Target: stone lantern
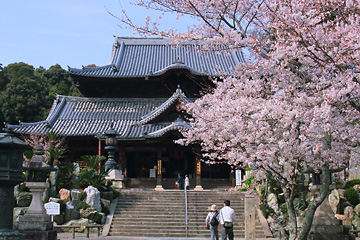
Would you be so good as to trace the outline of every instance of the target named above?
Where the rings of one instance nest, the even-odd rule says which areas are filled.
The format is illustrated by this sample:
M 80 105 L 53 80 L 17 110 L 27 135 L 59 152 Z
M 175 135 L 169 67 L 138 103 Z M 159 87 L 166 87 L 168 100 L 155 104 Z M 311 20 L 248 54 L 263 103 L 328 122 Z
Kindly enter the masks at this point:
M 108 152 L 108 159 L 105 163 L 105 169 L 108 169 L 113 170 L 118 169 L 118 166 L 114 159 L 114 155 L 118 148 L 117 145 L 117 141 L 116 137 L 117 133 L 111 124 L 109 129 L 106 131 L 105 132 L 106 137 L 105 142 L 106 145 L 105 148 Z
M 45 182 L 47 177 L 50 172 L 57 169 L 47 164 L 46 164 L 44 156 L 45 152 L 42 146 L 38 146 L 35 151 L 35 155 L 30 162 L 26 162 L 23 164 L 23 168 L 27 173 L 27 180 L 26 185 L 30 190 L 32 194 L 32 201 L 25 215 L 19 217 L 19 222 L 17 222 L 17 229 L 26 235 L 26 239 L 40 240 L 57 240 L 57 233 L 53 228 L 53 224 L 50 219 L 50 215 L 47 215 L 46 210 L 42 201 L 42 195 L 45 190 L 49 187 L 49 183 Z
M 23 239 L 24 237 L 17 231 L 13 231 L 13 215 L 14 201 L 13 197 L 14 191 L 14 186 L 25 180 L 22 174 L 23 151 L 27 149 L 32 149 L 29 145 L 9 133 L 0 133 L 0 211 L 1 215 L 0 222 L 0 239 Z
M 113 127 L 112 123 L 109 129 L 104 133 L 106 137 L 105 142 L 106 145 L 104 149 L 108 151 L 108 159 L 105 163 L 105 169 L 109 170 L 108 176 L 104 178 L 111 181 L 112 181 L 113 185 L 119 187 L 119 188 L 123 188 L 125 187 L 124 182 L 124 176 L 120 170 L 119 171 L 118 165 L 114 159 L 114 155 L 116 150 L 118 150 L 116 137 L 117 133 Z

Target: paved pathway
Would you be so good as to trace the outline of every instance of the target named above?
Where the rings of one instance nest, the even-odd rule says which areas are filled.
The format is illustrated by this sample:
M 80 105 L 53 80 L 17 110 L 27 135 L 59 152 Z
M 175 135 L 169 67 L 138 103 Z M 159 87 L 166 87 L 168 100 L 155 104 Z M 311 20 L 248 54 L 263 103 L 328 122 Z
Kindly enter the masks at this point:
M 132 240 L 206 240 L 210 239 L 210 232 L 209 234 L 209 238 L 176 238 L 150 237 L 125 237 L 115 236 L 97 237 L 97 233 L 91 233 L 89 238 L 86 238 L 86 233 L 80 233 L 76 232 L 75 237 L 76 240 L 80 239 L 81 240 Z M 68 240 L 72 239 L 72 233 L 58 233 L 57 238 L 60 240 Z M 257 238 L 257 240 L 271 240 L 271 239 L 275 240 L 275 238 Z M 235 240 L 246 240 L 243 238 L 235 238 Z

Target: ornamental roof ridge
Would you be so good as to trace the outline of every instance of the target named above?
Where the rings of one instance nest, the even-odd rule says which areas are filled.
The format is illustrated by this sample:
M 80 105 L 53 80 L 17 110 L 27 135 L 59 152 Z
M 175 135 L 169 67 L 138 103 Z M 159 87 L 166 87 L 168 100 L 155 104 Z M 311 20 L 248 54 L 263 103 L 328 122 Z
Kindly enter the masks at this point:
M 149 133 L 146 134 L 146 137 L 149 137 L 154 138 L 162 136 L 166 133 L 171 131 L 185 129 L 190 129 L 191 127 L 191 125 L 183 120 L 181 117 L 179 117 L 169 125 L 163 128 L 153 132 Z
M 115 37 L 115 41 L 114 45 L 116 48 L 116 45 L 123 43 L 127 45 L 176 45 L 174 41 L 169 39 L 170 38 L 156 37 L 145 38 L 143 37 L 117 37 L 119 36 Z
M 141 119 L 139 122 L 140 125 L 146 124 L 160 115 L 174 103 L 180 99 L 188 103 L 192 101 L 191 100 L 187 98 L 183 92 L 180 87 L 180 85 L 178 85 L 178 87 L 171 97 L 169 98 L 162 104 L 152 111 L 145 115 L 141 117 Z
M 64 99 L 69 102 L 76 102 L 87 101 L 106 102 L 111 102 L 115 101 L 126 102 L 130 101 L 131 102 L 136 102 L 146 100 L 146 101 L 150 101 L 155 100 L 155 101 L 159 100 L 163 100 L 164 101 L 169 98 L 166 98 L 122 98 L 117 98 L 97 97 L 87 97 L 75 96 L 57 95 L 57 101 L 61 101 Z
M 206 70 L 203 72 L 197 70 L 186 65 L 182 62 L 174 62 L 174 63 L 166 67 L 155 72 L 150 72 L 152 73 L 148 75 L 151 76 L 160 76 L 162 75 L 168 71 L 176 69 L 180 69 L 187 70 L 189 71 L 195 75 L 205 76 L 209 75 Z

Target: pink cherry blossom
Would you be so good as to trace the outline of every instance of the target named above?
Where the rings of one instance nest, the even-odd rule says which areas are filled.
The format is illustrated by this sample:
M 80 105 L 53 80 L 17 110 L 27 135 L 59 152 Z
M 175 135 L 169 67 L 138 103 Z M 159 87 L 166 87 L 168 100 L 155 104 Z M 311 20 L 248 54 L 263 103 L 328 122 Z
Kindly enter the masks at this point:
M 249 53 L 249 61 L 234 69 L 232 77 L 226 76 L 215 82 L 217 87 L 194 102 L 183 107 L 192 115 L 191 121 L 192 129 L 183 132 L 184 138 L 177 142 L 184 145 L 199 144 L 203 153 L 203 160 L 209 164 L 219 163 L 220 159 L 227 160 L 229 164 L 243 167 L 250 166 L 258 178 L 263 177 L 265 171 L 277 180 L 283 190 L 289 214 L 289 239 L 306 239 L 310 229 L 314 212 L 328 194 L 330 170 L 344 167 L 354 146 L 358 143 L 360 131 L 359 127 L 360 19 L 360 2 L 356 0 L 261 0 L 223 0 L 219 1 L 187 0 L 138 0 L 138 4 L 165 12 L 177 12 L 179 17 L 186 15 L 199 19 L 202 23 L 181 34 L 174 29 L 160 30 L 160 25 L 148 18 L 144 25 L 135 24 L 125 17 L 122 22 L 143 34 L 153 34 L 167 37 L 180 45 L 182 41 L 199 40 L 205 45 L 202 51 L 211 51 L 213 45 L 223 45 L 235 51 L 243 50 Z M 298 176 L 311 170 L 322 173 L 323 184 L 319 196 L 309 203 L 312 207 L 307 210 L 304 223 L 301 230 L 297 232 L 296 213 L 293 202 Z

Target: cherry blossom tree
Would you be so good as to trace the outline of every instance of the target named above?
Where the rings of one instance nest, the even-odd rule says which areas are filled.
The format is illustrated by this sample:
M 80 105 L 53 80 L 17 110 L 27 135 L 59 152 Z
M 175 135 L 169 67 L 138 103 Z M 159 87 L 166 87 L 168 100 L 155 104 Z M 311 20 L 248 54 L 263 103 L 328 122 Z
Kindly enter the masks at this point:
M 252 59 L 233 71 L 233 75 L 216 80 L 216 87 L 195 102 L 184 107 L 192 116 L 190 121 L 193 128 L 183 133 L 185 138 L 178 141 L 182 144 L 200 144 L 203 154 L 203 159 L 211 163 L 225 159 L 231 165 L 250 166 L 257 170 L 259 176 L 264 173 L 271 174 L 280 184 L 284 194 L 289 216 L 289 239 L 306 239 L 310 231 L 314 213 L 328 194 L 331 170 L 343 168 L 359 138 L 359 78 L 360 28 L 359 23 L 360 1 L 352 0 L 343 1 L 339 0 L 230 0 L 207 1 L 201 0 L 139 0 L 136 4 L 164 12 L 176 12 L 179 17 L 186 15 L 200 19 L 200 23 L 185 33 L 177 33 L 174 29 L 162 30 L 158 22 L 147 18 L 145 24 L 139 25 L 132 22 L 125 12 L 122 21 L 142 34 L 167 36 L 178 43 L 191 40 L 201 40 L 208 48 L 202 49 L 210 51 L 214 46 L 222 45 L 234 50 L 247 49 Z M 310 171 L 321 173 L 322 182 L 320 194 L 309 203 L 301 230 L 298 232 L 294 199 L 297 189 L 297 180 L 300 175 Z

